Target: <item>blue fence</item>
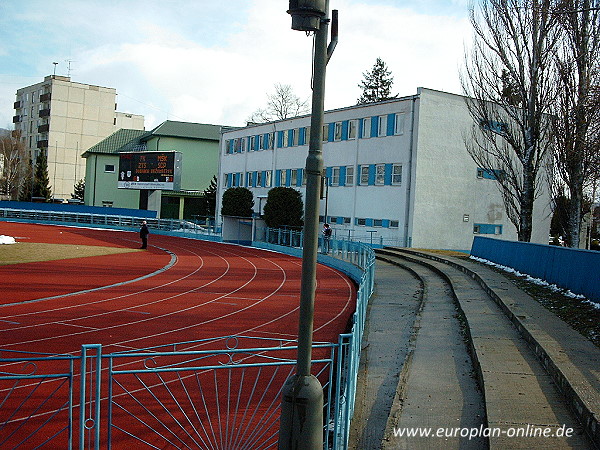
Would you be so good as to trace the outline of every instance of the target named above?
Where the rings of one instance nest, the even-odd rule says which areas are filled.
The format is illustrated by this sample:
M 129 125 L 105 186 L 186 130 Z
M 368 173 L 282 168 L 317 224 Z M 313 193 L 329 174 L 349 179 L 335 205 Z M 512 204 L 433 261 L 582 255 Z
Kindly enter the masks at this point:
M 471 255 L 488 260 L 495 263 L 512 268 L 522 273 L 541 279 L 577 294 L 583 295 L 593 301 L 600 302 L 600 251 L 584 250 L 523 242 L 507 241 L 484 237 L 476 236 L 471 249 Z
M 124 216 L 144 218 L 156 218 L 158 212 L 149 210 L 130 209 L 124 208 L 108 208 L 89 206 L 78 204 L 52 203 L 39 203 L 10 201 L 0 201 L 0 209 L 29 210 L 63 213 L 93 214 L 100 215 L 109 214 L 115 216 Z
M 80 355 L 58 355 L 0 350 L 0 447 L 107 448 L 129 445 L 157 448 L 275 448 L 277 444 L 281 391 L 284 381 L 293 373 L 297 348 L 294 341 L 235 336 L 181 343 L 135 351 L 103 354 L 101 345 L 84 345 Z M 358 283 L 357 297 L 351 332 L 340 335 L 337 343 L 313 343 L 313 371 L 324 386 L 324 449 L 347 449 L 354 407 L 361 346 L 368 302 L 374 288 L 375 256 L 371 247 L 360 243 L 333 239 L 326 254 L 319 254 L 319 261 L 343 271 Z M 0 218 L 7 220 L 101 226 L 125 229 L 138 226 L 140 218 L 102 215 L 90 215 L 49 211 L 22 211 L 0 208 Z M 179 221 L 150 219 L 148 224 L 166 234 L 183 235 L 200 239 L 217 240 L 210 232 Z M 253 242 L 254 246 L 300 256 L 302 235 L 286 238 L 271 230 L 266 235 L 277 236 L 277 243 Z

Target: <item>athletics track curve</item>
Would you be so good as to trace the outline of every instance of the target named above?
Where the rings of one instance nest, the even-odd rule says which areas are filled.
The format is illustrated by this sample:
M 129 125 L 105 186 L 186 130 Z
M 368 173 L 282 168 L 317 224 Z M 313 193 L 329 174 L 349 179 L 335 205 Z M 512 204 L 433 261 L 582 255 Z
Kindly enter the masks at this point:
M 24 351 L 42 351 L 46 353 L 71 353 L 79 350 L 82 344 L 101 343 L 104 353 L 228 335 L 248 334 L 259 337 L 296 339 L 301 269 L 301 261 L 297 258 L 253 248 L 152 234 L 149 250 L 99 256 L 0 266 L 0 348 Z M 315 341 L 337 341 L 337 335 L 343 332 L 354 309 L 356 293 L 353 283 L 343 274 L 320 264 L 317 271 L 317 287 L 315 311 Z M 136 233 L 119 231 L 1 222 L 0 234 L 14 236 L 18 242 L 33 242 L 137 248 L 139 241 Z
M 297 258 L 253 248 L 151 234 L 149 250 L 108 255 L 16 264 L 0 266 L 0 349 L 28 352 L 78 354 L 82 344 L 103 344 L 102 354 L 120 351 L 136 350 L 173 343 L 233 335 L 292 340 L 296 338 L 301 269 L 301 261 Z M 157 448 L 180 448 L 178 442 L 200 447 L 221 448 L 220 438 L 244 442 L 244 448 L 264 448 L 276 444 L 278 410 L 265 414 L 268 397 L 271 407 L 278 404 L 277 389 L 288 375 L 277 371 L 268 383 L 257 378 L 254 387 L 270 394 L 262 394 L 263 402 L 251 406 L 267 419 L 262 423 L 255 422 L 258 413 L 250 415 L 241 410 L 225 419 L 215 414 L 214 397 L 221 387 L 203 397 L 207 419 L 194 421 L 195 433 L 193 440 L 179 421 L 171 422 L 172 414 L 153 414 L 154 419 L 165 423 L 153 427 L 131 424 L 130 415 L 118 410 L 113 417 L 113 423 L 127 423 L 132 427 L 126 432 L 115 433 L 110 440 L 120 446 L 150 442 Z M 45 401 L 45 411 L 38 410 L 39 399 L 58 383 L 46 383 L 39 389 L 29 382 L 16 389 L 8 387 L 0 389 L 6 407 L 15 408 L 8 423 L 0 433 L 2 445 L 10 446 L 23 435 L 29 444 L 40 443 L 52 436 L 65 437 L 60 428 L 66 419 L 45 421 L 61 411 L 58 400 Z M 344 275 L 328 267 L 318 265 L 314 328 L 314 340 L 332 342 L 344 331 L 355 306 L 356 291 L 353 283 Z M 12 236 L 19 242 L 67 244 L 137 249 L 139 242 L 138 233 L 70 227 L 0 222 L 0 234 Z M 127 392 L 115 393 L 120 402 L 135 397 L 137 405 L 150 404 L 159 397 L 128 379 Z M 225 438 L 204 432 L 205 423 L 212 429 L 228 429 L 231 417 L 236 425 Z M 169 381 L 169 398 L 178 391 L 170 386 L 175 381 L 182 384 L 212 375 L 205 373 L 194 377 L 183 377 Z M 40 428 L 32 421 L 24 422 L 27 416 L 44 421 Z M 201 405 L 188 405 L 191 418 Z M 258 440 L 256 430 L 271 430 Z M 37 389 L 35 396 L 20 392 Z M 102 437 L 109 431 L 102 421 Z M 242 391 L 246 397 L 251 389 L 247 386 Z M 180 386 L 179 391 L 186 392 L 191 388 Z M 199 351 L 203 343 L 192 348 Z M 30 400 L 20 403 L 24 395 Z

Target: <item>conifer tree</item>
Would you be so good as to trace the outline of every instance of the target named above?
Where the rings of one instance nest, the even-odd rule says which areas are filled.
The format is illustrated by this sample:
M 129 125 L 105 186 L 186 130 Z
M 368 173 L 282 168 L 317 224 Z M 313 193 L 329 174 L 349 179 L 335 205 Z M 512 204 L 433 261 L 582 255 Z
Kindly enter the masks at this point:
M 203 192 L 204 198 L 206 202 L 206 215 L 210 216 L 214 216 L 215 212 L 217 191 L 217 179 L 215 175 L 211 180 L 210 184 Z
M 42 151 L 37 158 L 34 173 L 33 193 L 32 194 L 33 197 L 41 197 L 49 200 L 51 196 L 51 188 L 49 182 L 48 168 L 46 154 Z
M 84 179 L 80 179 L 74 186 L 74 191 L 72 195 L 73 200 L 74 199 L 78 199 L 82 201 L 84 200 L 85 188 L 85 181 Z
M 362 94 L 357 101 L 357 104 L 361 104 L 372 103 L 397 98 L 397 94 L 392 96 L 391 89 L 393 82 L 393 77 L 385 62 L 380 58 L 378 57 L 375 64 L 370 72 L 363 72 L 363 76 L 364 78 L 358 86 L 363 90 Z

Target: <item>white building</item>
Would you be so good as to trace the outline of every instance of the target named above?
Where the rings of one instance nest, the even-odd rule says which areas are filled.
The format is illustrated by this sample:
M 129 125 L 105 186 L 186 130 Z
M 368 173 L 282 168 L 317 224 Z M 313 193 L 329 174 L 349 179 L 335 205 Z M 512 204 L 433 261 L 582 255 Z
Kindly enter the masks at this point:
M 466 151 L 464 137 L 473 124 L 462 96 L 420 88 L 416 95 L 379 103 L 353 106 L 325 112 L 323 153 L 326 181 L 326 198 L 321 201 L 320 212 L 322 219 L 332 224 L 336 236 L 410 247 L 469 250 L 474 234 L 484 234 L 510 240 L 517 240 L 516 229 L 507 218 L 492 168 L 478 168 Z M 276 186 L 292 186 L 304 193 L 305 184 L 304 169 L 308 151 L 310 116 L 304 116 L 287 120 L 250 126 L 225 132 L 221 144 L 217 213 L 224 190 L 234 186 L 245 186 L 254 193 L 256 212 L 262 212 L 269 189 Z M 549 197 L 545 191 L 535 204 L 532 242 L 547 244 L 550 219 Z
M 17 90 L 14 106 L 15 112 L 13 119 L 15 130 L 19 130 L 22 138 L 34 161 L 41 150 L 47 155 L 50 184 L 54 198 L 69 199 L 77 181 L 85 177 L 85 161 L 81 156 L 86 150 L 121 128 L 144 130 L 144 117 L 139 115 L 116 112 L 116 89 L 72 82 L 69 77 L 51 75 L 45 77 L 44 81 Z

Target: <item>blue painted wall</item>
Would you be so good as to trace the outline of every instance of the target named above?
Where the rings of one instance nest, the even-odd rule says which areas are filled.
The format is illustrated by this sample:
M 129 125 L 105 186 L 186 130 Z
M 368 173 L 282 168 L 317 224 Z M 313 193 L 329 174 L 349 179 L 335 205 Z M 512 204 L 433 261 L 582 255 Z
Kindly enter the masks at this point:
M 0 201 L 0 208 L 27 210 L 46 211 L 73 213 L 96 214 L 148 218 L 157 218 L 157 212 L 150 210 L 144 210 L 120 208 L 114 208 L 98 207 L 81 205 L 46 203 L 16 202 L 18 201 Z
M 501 240 L 479 236 L 475 236 L 470 255 L 488 260 L 501 265 L 513 268 L 518 271 L 543 280 L 569 290 L 576 294 L 580 294 L 595 302 L 600 302 L 600 251 L 574 249 L 556 246 Z

